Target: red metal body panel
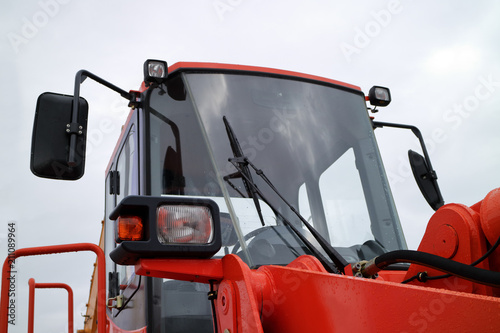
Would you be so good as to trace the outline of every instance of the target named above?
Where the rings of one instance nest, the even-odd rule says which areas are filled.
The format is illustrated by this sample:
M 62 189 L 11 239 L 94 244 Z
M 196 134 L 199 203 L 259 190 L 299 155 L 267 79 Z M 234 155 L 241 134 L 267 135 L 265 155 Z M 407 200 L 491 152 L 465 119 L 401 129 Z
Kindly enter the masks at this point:
M 73 327 L 74 322 L 73 317 L 73 293 L 72 289 L 69 285 L 62 283 L 35 283 L 35 279 L 30 278 L 28 282 L 29 286 L 29 298 L 28 321 L 28 333 L 34 333 L 34 314 L 35 292 L 35 288 L 44 289 L 66 289 L 68 293 L 68 332 L 70 333 L 74 332 Z
M 449 204 L 442 207 L 433 215 L 429 222 L 425 233 L 418 249 L 420 251 L 434 254 L 466 264 L 470 264 L 481 257 L 487 250 L 500 237 L 500 188 L 490 192 L 484 200 L 470 208 L 466 206 L 457 204 Z M 461 279 L 447 278 L 448 279 L 429 280 L 422 282 L 414 279 L 411 284 L 492 296 L 500 296 L 499 289 Z M 495 250 L 491 256 L 476 266 L 490 271 L 500 271 L 499 256 Z M 425 271 L 430 276 L 441 276 L 442 272 L 412 263 L 405 278 L 409 278 Z
M 383 273 L 384 280 L 374 280 L 327 273 L 316 258 L 309 256 L 301 256 L 286 267 L 274 266 L 263 266 L 256 270 L 251 270 L 237 255 L 227 255 L 222 259 L 210 260 L 211 267 L 203 267 L 204 272 L 213 272 L 213 275 L 205 274 L 202 278 L 195 273 L 196 269 L 185 263 L 179 265 L 179 260 L 165 259 L 142 261 L 136 266 L 138 274 L 167 278 L 181 278 L 186 281 L 209 280 L 216 280 L 217 298 L 215 304 L 219 331 L 242 332 L 338 332 L 343 331 L 360 332 L 369 330 L 376 332 L 421 332 L 428 331 L 437 332 L 464 331 L 464 326 L 478 332 L 500 332 L 500 299 L 481 295 L 401 284 L 387 281 L 401 279 L 402 272 Z M 222 265 L 222 277 L 221 279 L 218 260 Z M 457 278 L 453 283 L 457 284 L 461 283 Z M 187 270 L 183 276 L 182 267 Z M 170 273 L 175 266 L 175 271 Z
M 479 332 L 498 332 L 500 328 L 500 300 L 490 297 L 418 287 L 347 276 L 291 269 L 287 267 L 270 266 L 259 269 L 265 273 L 272 288 L 263 289 L 263 297 L 266 301 L 262 309 L 262 321 L 265 332 L 339 332 L 343 331 L 358 332 L 370 331 L 375 332 L 462 332 L 467 330 Z
M 48 246 L 27 248 L 18 249 L 5 259 L 2 271 L 2 277 L 0 311 L 0 332 L 5 333 L 8 331 L 8 322 L 9 286 L 7 282 L 10 276 L 9 266 L 9 260 L 19 258 L 25 256 L 41 255 L 85 251 L 91 251 L 95 253 L 97 257 L 98 279 L 98 290 L 103 294 L 97 299 L 98 315 L 98 333 L 104 333 L 106 329 L 106 315 L 105 292 L 106 288 L 105 271 L 105 258 L 103 250 L 97 245 L 90 243 L 77 243 L 75 244 L 69 244 Z
M 223 270 L 221 260 L 213 259 L 207 259 L 203 260 L 199 259 L 171 259 L 167 260 L 145 259 L 140 259 L 136 267 L 136 273 L 141 275 L 180 280 L 197 282 L 208 283 L 212 280 L 220 281 L 223 277 Z

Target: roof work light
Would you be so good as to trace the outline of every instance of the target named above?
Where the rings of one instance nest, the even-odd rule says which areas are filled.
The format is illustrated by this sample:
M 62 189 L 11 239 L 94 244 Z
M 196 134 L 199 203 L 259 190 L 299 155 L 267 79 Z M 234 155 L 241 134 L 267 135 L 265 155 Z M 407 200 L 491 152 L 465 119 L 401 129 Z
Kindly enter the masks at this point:
M 373 86 L 369 91 L 368 98 L 369 96 L 370 105 L 383 107 L 388 105 L 391 101 L 391 96 L 389 88 L 378 86 Z
M 144 64 L 144 81 L 148 85 L 152 83 L 156 83 L 160 84 L 165 82 L 167 78 L 168 71 L 167 61 L 147 59 Z
M 110 219 L 115 221 L 117 246 L 110 254 L 111 259 L 120 265 L 131 265 L 136 263 L 139 258 L 209 258 L 219 251 L 221 244 L 221 231 L 218 205 L 210 199 L 198 198 L 161 197 L 129 196 L 122 200 L 111 214 Z

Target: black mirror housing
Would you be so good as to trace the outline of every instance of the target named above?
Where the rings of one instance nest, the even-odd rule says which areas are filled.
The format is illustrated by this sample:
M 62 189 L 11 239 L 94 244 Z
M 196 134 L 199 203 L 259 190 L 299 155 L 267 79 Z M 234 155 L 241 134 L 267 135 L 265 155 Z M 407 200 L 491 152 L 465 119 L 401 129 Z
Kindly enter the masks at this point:
M 428 164 L 423 156 L 411 150 L 408 151 L 409 159 L 410 163 L 413 174 L 418 186 L 422 194 L 430 206 L 435 210 L 439 208 L 444 205 L 444 201 L 441 195 L 439 188 L 437 184 L 437 177 L 434 172 L 429 168 Z
M 51 93 L 46 92 L 40 95 L 37 102 L 32 138 L 30 167 L 33 174 L 39 177 L 53 179 L 72 180 L 76 180 L 82 177 L 84 172 L 86 141 L 86 133 L 88 113 L 88 102 L 84 99 L 79 97 L 79 112 L 77 124 L 72 123 L 72 112 L 73 96 Z M 76 162 L 74 166 L 68 166 L 68 160 L 71 134 L 77 134 Z

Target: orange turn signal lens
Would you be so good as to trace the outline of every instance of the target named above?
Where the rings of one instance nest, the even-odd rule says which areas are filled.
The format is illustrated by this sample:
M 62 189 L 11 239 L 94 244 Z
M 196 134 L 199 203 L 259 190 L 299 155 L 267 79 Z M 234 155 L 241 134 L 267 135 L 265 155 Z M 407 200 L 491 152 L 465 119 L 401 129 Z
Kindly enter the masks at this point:
M 164 205 L 157 208 L 157 231 L 158 239 L 161 244 L 183 243 L 200 244 L 207 244 L 213 241 L 214 233 L 214 223 L 209 208 L 202 206 L 176 205 Z
M 141 218 L 137 216 L 119 216 L 117 220 L 117 237 L 119 241 L 135 241 L 143 239 L 143 223 Z

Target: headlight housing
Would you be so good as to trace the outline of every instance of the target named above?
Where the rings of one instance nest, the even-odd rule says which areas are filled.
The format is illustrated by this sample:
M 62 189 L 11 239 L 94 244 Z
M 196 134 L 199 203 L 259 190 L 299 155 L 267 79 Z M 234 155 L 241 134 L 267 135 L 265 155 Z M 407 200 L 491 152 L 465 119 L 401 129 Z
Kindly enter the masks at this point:
M 109 254 L 113 261 L 122 265 L 130 265 L 135 264 L 139 258 L 209 258 L 219 251 L 221 244 L 221 235 L 219 211 L 217 204 L 213 200 L 201 198 L 169 197 L 130 196 L 123 199 L 111 214 L 110 219 L 115 221 L 115 240 L 119 245 Z

